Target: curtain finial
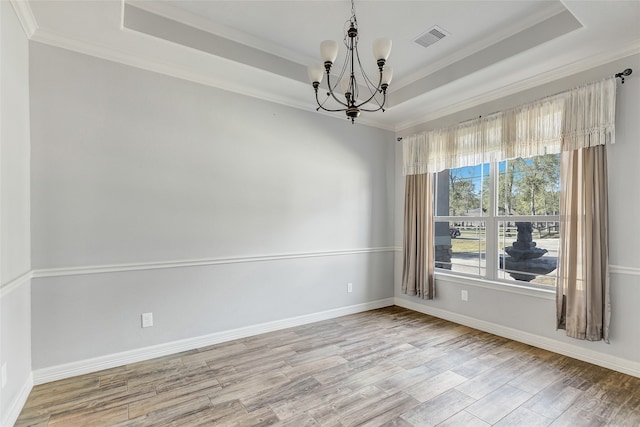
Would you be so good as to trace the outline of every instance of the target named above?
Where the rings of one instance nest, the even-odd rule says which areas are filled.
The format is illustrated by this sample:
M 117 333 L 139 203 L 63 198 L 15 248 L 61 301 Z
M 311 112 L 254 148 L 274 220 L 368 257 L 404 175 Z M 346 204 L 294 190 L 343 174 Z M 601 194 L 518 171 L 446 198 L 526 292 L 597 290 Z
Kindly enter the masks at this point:
M 625 77 L 630 75 L 632 74 L 632 70 L 631 68 L 627 68 L 622 72 L 616 73 L 615 76 L 617 78 L 621 78 L 621 84 L 624 84 L 625 80 Z

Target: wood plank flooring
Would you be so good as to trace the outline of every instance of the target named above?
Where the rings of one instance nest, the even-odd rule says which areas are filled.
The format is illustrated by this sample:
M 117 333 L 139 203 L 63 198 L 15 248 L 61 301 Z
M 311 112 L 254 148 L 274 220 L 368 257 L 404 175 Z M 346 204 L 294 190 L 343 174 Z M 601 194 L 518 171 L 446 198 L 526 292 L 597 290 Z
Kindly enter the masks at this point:
M 640 426 L 640 379 L 398 307 L 389 307 L 221 344 L 34 387 L 17 422 L 16 426 L 267 426 L 422 426 Z

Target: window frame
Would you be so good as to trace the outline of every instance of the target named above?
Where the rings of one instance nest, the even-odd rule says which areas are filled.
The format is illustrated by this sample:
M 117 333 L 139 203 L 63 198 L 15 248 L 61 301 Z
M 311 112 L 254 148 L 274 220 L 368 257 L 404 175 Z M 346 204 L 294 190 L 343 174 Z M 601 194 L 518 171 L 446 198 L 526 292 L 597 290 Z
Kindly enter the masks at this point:
M 436 172 L 434 182 L 434 208 L 433 223 L 440 222 L 485 222 L 485 276 L 461 272 L 455 272 L 435 266 L 438 262 L 434 260 L 434 271 L 436 277 L 458 277 L 495 285 L 501 287 L 506 286 L 556 293 L 556 286 L 549 286 L 512 279 L 499 278 L 499 256 L 500 252 L 498 231 L 500 222 L 560 222 L 560 215 L 498 215 L 499 169 L 499 161 L 482 162 L 489 165 L 489 204 L 485 216 L 462 216 L 440 215 L 436 214 L 437 193 L 439 176 Z

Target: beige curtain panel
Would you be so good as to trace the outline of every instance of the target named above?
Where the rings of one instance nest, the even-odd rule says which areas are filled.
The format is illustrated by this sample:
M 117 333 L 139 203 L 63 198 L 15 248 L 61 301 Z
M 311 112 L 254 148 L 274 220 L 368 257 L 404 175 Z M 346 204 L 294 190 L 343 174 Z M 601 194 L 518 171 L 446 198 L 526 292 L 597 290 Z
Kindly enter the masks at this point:
M 611 77 L 511 109 L 449 127 L 420 133 L 403 138 L 403 172 L 406 176 L 403 292 L 428 298 L 433 288 L 433 225 L 432 184 L 425 182 L 433 173 L 449 169 L 520 157 L 524 158 L 553 153 L 562 153 L 561 168 L 560 251 L 557 284 L 557 326 L 567 331 L 567 335 L 579 339 L 608 341 L 610 312 L 608 258 L 608 228 L 607 181 L 605 145 L 615 143 L 615 105 L 617 80 Z
M 406 176 L 405 194 L 403 252 L 404 256 L 403 265 L 402 292 L 406 294 L 419 297 L 423 299 L 433 299 L 435 294 L 434 283 L 434 255 L 433 210 L 433 186 L 432 173 Z
M 565 329 L 568 336 L 583 340 L 608 342 L 610 314 L 608 255 L 608 216 L 606 146 L 597 146 L 562 152 L 561 160 L 561 201 L 559 267 L 556 296 L 557 312 L 557 325 L 559 329 Z

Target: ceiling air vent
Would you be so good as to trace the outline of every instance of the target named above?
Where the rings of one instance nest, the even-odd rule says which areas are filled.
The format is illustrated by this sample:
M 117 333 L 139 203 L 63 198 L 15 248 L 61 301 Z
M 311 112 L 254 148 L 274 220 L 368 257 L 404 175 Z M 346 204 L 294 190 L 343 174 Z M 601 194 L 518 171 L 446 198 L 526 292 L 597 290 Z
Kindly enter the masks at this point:
M 436 25 L 429 30 L 417 37 L 414 41 L 418 44 L 426 48 L 442 39 L 448 35 L 446 31 Z

